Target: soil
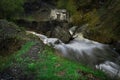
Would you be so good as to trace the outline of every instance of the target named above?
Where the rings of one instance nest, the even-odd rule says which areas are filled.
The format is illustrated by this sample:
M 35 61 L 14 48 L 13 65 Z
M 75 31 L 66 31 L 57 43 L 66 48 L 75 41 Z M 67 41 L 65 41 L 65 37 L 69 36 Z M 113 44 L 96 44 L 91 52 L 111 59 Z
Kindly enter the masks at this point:
M 0 73 L 0 80 L 34 80 L 34 74 L 31 74 L 31 76 L 24 73 L 24 68 L 21 67 L 19 63 L 15 62 L 13 62 L 12 66 L 9 67 L 1 72 Z M 33 45 L 29 51 L 21 56 L 24 60 L 27 56 L 28 57 L 32 60 L 37 60 L 39 58 L 38 53 L 43 49 L 40 49 L 40 44 L 39 43 L 35 43 L 37 44 Z M 24 67 L 24 64 L 23 65 Z

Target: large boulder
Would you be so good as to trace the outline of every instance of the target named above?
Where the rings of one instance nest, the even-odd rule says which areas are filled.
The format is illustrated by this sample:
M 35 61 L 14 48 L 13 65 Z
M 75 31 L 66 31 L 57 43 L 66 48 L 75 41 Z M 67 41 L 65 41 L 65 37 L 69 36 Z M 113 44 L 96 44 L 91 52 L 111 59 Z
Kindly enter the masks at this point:
M 59 26 L 57 26 L 52 33 L 52 37 L 57 38 L 64 42 L 65 43 L 69 42 L 72 37 L 67 29 L 64 29 Z
M 0 45 L 1 43 L 0 48 L 0 55 L 5 55 L 9 53 L 11 53 L 20 47 L 18 44 L 20 39 L 20 36 L 19 35 L 21 31 L 19 27 L 13 23 L 11 22 L 9 22 L 5 20 L 0 20 Z
M 13 23 L 11 22 L 9 22 L 5 20 L 0 20 L 0 34 L 1 32 L 0 37 L 0 41 L 7 38 L 13 38 L 17 36 L 18 34 L 16 33 L 19 33 L 21 31 L 19 27 Z
M 54 21 L 29 21 L 22 19 L 18 20 L 15 22 L 19 25 L 24 27 L 28 30 L 34 31 L 38 33 L 40 33 L 47 36 L 47 37 L 58 38 L 62 41 L 66 43 L 69 42 L 69 41 L 72 37 L 69 32 L 69 30 L 70 24 L 67 22 L 63 22 L 52 20 Z

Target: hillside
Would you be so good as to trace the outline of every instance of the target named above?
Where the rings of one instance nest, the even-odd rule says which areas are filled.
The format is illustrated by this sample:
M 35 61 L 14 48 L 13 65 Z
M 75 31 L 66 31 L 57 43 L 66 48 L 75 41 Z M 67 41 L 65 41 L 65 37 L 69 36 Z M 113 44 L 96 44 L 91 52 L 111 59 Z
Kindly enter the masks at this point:
M 119 80 L 120 76 L 120 14 L 120 0 L 1 0 L 0 3 L 0 45 L 1 43 L 0 50 L 0 80 L 62 80 Z M 57 12 L 52 15 L 55 18 L 51 18 L 51 10 Z M 111 74 L 115 75 L 110 75 L 106 74 L 107 70 Z M 61 21 L 61 14 L 63 19 Z M 71 57 L 71 59 L 68 58 Z M 92 63 L 93 60 L 93 65 Z

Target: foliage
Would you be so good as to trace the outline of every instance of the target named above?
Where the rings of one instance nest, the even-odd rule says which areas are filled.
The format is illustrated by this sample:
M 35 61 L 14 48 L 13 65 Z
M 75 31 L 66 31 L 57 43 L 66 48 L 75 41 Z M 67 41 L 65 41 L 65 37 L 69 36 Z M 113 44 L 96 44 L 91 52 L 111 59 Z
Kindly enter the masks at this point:
M 102 7 L 99 9 L 94 9 L 91 11 L 90 11 L 84 15 L 84 19 L 85 19 L 88 24 L 89 22 L 89 27 L 88 25 L 86 32 L 87 30 L 87 34 L 85 31 L 84 33 L 85 37 L 104 43 L 111 43 L 117 41 L 119 41 L 120 39 L 120 26 L 119 28 L 120 24 L 119 25 L 120 21 L 120 16 L 118 15 L 120 12 L 120 8 L 117 6 L 120 6 L 120 1 L 115 1 L 111 0 L 111 1 L 113 4 L 109 4 L 109 6 L 107 2 L 107 7 L 108 8 Z M 111 7 L 112 7 L 112 9 L 107 9 Z M 106 4 L 104 5 L 105 7 L 106 5 Z M 110 1 L 108 2 L 110 3 Z
M 24 44 L 20 50 L 11 55 L 5 56 L 0 56 L 0 71 L 1 71 L 9 67 L 13 64 L 14 60 L 17 60 L 19 62 L 24 61 L 20 56 L 28 51 L 31 47 L 31 46 L 35 44 L 34 42 L 28 42 Z
M 74 14 L 76 11 L 76 7 L 74 3 L 74 0 L 69 0 L 67 3 L 66 9 L 72 14 Z
M 57 3 L 57 7 L 60 8 L 66 8 L 66 7 L 68 0 L 58 0 Z
M 36 66 L 36 64 L 34 63 L 29 63 L 28 66 L 28 70 L 33 71 L 35 70 Z
M 67 9 L 72 15 L 76 10 L 76 6 L 75 8 L 74 0 L 58 0 L 57 5 L 58 8 Z
M 59 4 L 57 5 L 62 7 L 60 8 L 64 8 L 66 9 L 70 12 L 71 16 L 71 18 L 73 25 L 75 25 L 80 26 L 85 24 L 86 22 L 88 25 L 88 26 L 83 32 L 84 36 L 90 39 L 95 40 L 99 42 L 106 43 L 111 43 L 117 41 L 119 41 L 120 39 L 120 23 L 119 25 L 120 21 L 120 15 L 119 17 L 120 11 L 120 2 L 119 0 L 113 1 L 115 0 L 66 0 L 68 1 L 64 3 L 64 0 L 58 0 Z
M 101 77 L 103 79 L 105 78 L 104 74 L 102 72 L 98 71 L 94 71 L 90 68 L 77 63 L 63 58 L 58 56 L 59 55 L 55 55 L 53 50 L 49 47 L 46 47 L 44 51 L 41 53 L 40 54 L 40 60 L 43 62 L 37 62 L 37 66 L 39 70 L 38 73 L 37 77 L 36 78 L 37 80 L 41 79 L 45 79 L 60 80 L 58 79 L 67 80 L 79 80 L 77 79 L 83 80 L 87 80 L 88 77 L 84 75 L 84 76 L 81 74 L 77 72 L 80 70 L 82 72 L 82 71 L 86 73 L 87 74 L 92 74 L 96 76 L 97 77 Z
M 76 80 L 80 79 L 81 80 L 85 80 L 89 79 L 89 76 L 86 76 L 88 75 L 92 75 L 99 78 L 100 79 L 105 80 L 107 79 L 105 75 L 101 72 L 99 71 L 95 71 L 92 69 L 81 64 L 79 64 L 75 62 L 68 60 L 58 56 L 59 55 L 54 54 L 54 50 L 47 46 L 45 47 L 44 51 L 40 52 L 39 55 L 39 59 L 37 60 L 35 60 L 29 57 L 25 57 L 24 59 L 23 55 L 26 55 L 28 51 L 29 49 L 30 51 L 31 46 L 32 46 L 37 43 L 33 42 L 29 41 L 31 42 L 28 42 L 24 45 L 22 46 L 21 50 L 20 50 L 13 55 L 9 56 L 5 57 L 7 58 L 2 57 L 0 61 L 1 66 L 0 67 L 0 71 L 9 67 L 15 66 L 14 65 L 14 64 L 20 67 L 25 71 L 21 73 L 23 74 L 21 75 L 26 75 L 30 77 L 32 74 L 32 78 L 33 77 L 35 78 L 32 80 L 38 80 L 42 79 L 42 80 L 46 79 L 59 80 L 60 79 L 64 80 L 68 80 L 73 79 L 71 80 Z M 83 75 L 84 72 L 86 75 Z
M 24 9 L 23 10 L 23 5 L 25 1 L 26 0 L 1 0 L 0 3 L 0 10 L 1 14 L 0 12 L 0 18 L 7 18 L 5 17 L 10 18 L 11 17 L 22 13 Z
M 72 22 L 73 24 L 78 26 L 82 24 L 83 22 L 83 14 L 81 12 L 77 12 L 73 14 L 72 18 Z

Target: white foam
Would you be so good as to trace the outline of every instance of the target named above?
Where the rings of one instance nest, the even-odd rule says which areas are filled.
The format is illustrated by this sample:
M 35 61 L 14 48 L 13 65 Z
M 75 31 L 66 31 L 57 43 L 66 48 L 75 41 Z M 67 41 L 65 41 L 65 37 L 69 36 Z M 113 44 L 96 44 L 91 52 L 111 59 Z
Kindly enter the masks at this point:
M 45 44 L 53 47 L 55 50 L 59 51 L 60 54 L 70 59 L 78 61 L 78 62 L 87 64 L 87 65 L 96 67 L 96 68 L 101 70 L 108 74 L 108 75 L 112 77 L 116 75 L 118 71 L 118 70 L 120 67 L 118 64 L 114 63 L 114 61 L 115 61 L 117 57 L 119 57 L 116 53 L 111 50 L 108 45 L 103 44 L 90 40 L 87 39 L 83 37 L 81 33 L 76 35 L 78 35 L 78 37 L 71 41 L 69 42 L 71 43 L 65 44 L 60 40 L 56 38 L 48 38 L 45 36 L 44 35 L 33 32 L 28 32 L 31 33 L 39 37 L 44 43 Z M 120 71 L 118 74 L 119 78 L 120 76 Z

